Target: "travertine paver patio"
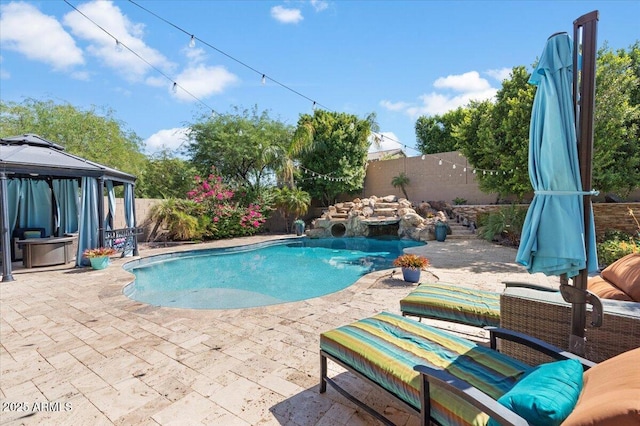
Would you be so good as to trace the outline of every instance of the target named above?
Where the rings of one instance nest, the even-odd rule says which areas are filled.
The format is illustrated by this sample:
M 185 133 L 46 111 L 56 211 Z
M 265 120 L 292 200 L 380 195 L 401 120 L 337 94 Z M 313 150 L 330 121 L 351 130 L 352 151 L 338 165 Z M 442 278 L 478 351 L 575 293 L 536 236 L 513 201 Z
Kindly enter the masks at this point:
M 133 277 L 119 266 L 129 260 L 117 259 L 108 269 L 40 268 L 15 270 L 15 282 L 0 283 L 0 398 L 2 405 L 0 424 L 149 425 L 354 425 L 377 424 L 331 388 L 323 395 L 318 394 L 319 368 L 318 341 L 321 332 L 384 310 L 399 312 L 399 302 L 413 287 L 384 270 L 364 277 L 347 289 L 327 296 L 283 305 L 237 310 L 191 310 L 153 307 L 130 300 L 122 294 L 122 289 Z M 500 291 L 504 280 L 525 281 L 541 285 L 553 285 L 552 279 L 537 275 L 531 276 L 513 262 L 515 250 L 476 240 L 452 240 L 410 250 L 424 253 L 432 262 L 429 272 L 440 281 Z M 402 410 L 383 394 L 334 366 L 330 367 L 344 386 L 401 425 L 418 425 L 418 418 Z M 277 237 L 251 237 L 196 246 L 203 247 L 239 245 Z M 438 323 L 447 328 L 484 337 L 478 329 L 444 323 Z M 147 256 L 167 251 L 194 249 L 182 246 L 176 249 L 143 249 L 140 255 Z

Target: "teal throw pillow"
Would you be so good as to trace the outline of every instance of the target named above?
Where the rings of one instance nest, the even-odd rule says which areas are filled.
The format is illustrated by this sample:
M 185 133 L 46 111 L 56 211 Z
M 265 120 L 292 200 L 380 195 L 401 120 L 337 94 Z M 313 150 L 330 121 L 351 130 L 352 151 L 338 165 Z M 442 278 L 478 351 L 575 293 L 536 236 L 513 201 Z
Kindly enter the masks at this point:
M 570 359 L 540 365 L 536 367 L 516 383 L 514 387 L 497 400 L 498 402 L 527 420 L 530 424 L 538 426 L 547 426 L 560 425 L 574 409 L 583 385 L 583 369 L 581 364 L 578 360 Z M 490 419 L 488 426 L 499 426 L 498 422 Z

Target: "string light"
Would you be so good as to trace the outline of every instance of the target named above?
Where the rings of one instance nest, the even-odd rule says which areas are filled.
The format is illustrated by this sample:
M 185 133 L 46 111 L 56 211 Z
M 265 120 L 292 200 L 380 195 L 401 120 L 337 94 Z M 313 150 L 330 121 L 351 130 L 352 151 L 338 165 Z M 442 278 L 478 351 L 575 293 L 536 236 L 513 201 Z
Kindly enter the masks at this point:
M 115 40 L 116 46 L 116 50 L 120 51 L 125 48 L 157 72 L 172 82 L 172 89 L 173 93 L 177 93 L 178 87 L 185 93 L 209 109 L 212 117 L 216 117 L 216 112 L 203 101 L 181 86 L 175 81 L 136 52 L 121 42 L 111 34 L 71 4 L 68 0 L 64 0 L 69 6 Z M 264 86 L 266 82 L 267 75 L 259 71 L 210 44 L 205 41 L 197 39 L 203 44 L 245 67 L 257 73 L 261 76 L 261 82 Z M 196 36 L 190 33 L 138 4 L 132 0 L 128 1 L 134 5 L 186 34 L 190 36 L 189 47 L 195 47 Z M 312 108 L 315 112 L 317 106 L 327 110 L 331 110 L 312 99 L 274 79 L 269 77 L 271 81 L 295 94 L 312 102 Z M 377 139 L 382 143 L 386 139 L 398 144 L 405 150 L 408 148 L 420 152 L 420 150 L 402 143 L 390 137 L 380 133 L 372 132 Z M 316 174 L 321 178 L 331 180 L 345 180 L 327 175 Z M 483 172 L 483 176 L 488 171 L 493 175 L 493 170 L 486 170 L 478 169 Z M 447 162 L 452 164 L 452 168 L 456 170 L 456 164 L 449 161 Z M 438 159 L 438 165 L 443 165 L 443 159 Z M 426 157 L 424 154 L 421 157 L 423 161 Z M 476 175 L 476 168 L 472 171 Z M 465 165 L 464 169 L 465 173 L 467 169 Z M 496 175 L 499 171 L 495 171 Z M 502 174 L 506 174 L 505 170 Z
M 216 47 L 203 40 L 198 37 L 198 41 L 239 64 L 261 76 L 263 75 L 267 76 L 266 73 L 259 71 L 253 67 Z M 330 110 L 331 109 L 315 101 L 307 96 L 271 77 L 268 77 L 270 81 L 295 94 L 301 97 L 313 102 L 314 106 L 318 106 L 326 110 Z M 188 35 L 191 35 L 191 33 L 153 12 L 140 5 L 133 0 L 129 0 L 130 3 L 134 5 L 153 16 L 178 30 Z M 67 4 L 68 0 L 64 0 Z
M 213 108 L 212 108 L 199 98 L 183 87 L 179 86 L 172 78 L 147 60 L 142 56 L 120 41 L 108 31 L 90 18 L 78 9 L 67 0 L 62 0 L 74 10 L 94 25 L 116 41 L 116 45 L 127 50 L 158 73 L 173 83 L 172 89 L 176 94 L 178 86 L 182 89 L 182 91 L 204 106 L 208 109 L 213 111 Z

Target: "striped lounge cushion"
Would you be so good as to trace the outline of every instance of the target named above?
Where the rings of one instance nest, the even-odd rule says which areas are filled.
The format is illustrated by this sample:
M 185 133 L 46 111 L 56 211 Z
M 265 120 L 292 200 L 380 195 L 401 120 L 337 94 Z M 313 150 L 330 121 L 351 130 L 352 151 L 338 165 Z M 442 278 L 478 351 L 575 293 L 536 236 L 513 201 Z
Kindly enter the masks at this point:
M 402 314 L 453 321 L 474 326 L 500 326 L 500 297 L 499 293 L 490 292 L 451 285 L 432 283 L 424 283 L 419 286 L 400 302 Z
M 419 364 L 444 368 L 452 374 L 466 381 L 497 400 L 510 389 L 521 375 L 532 368 L 490 349 L 438 329 L 398 315 L 384 312 L 377 315 L 321 334 L 320 345 L 322 350 L 340 360 L 418 410 L 420 405 L 420 375 L 412 369 Z M 432 418 L 442 424 L 484 425 L 489 417 L 458 397 L 432 385 L 430 395 L 432 403 Z

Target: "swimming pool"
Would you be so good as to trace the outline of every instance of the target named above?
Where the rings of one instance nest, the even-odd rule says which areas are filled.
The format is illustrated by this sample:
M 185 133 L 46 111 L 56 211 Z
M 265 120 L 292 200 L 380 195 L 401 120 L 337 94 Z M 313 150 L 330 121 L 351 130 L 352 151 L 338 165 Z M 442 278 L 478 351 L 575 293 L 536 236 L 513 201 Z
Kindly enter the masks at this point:
M 264 306 L 313 298 L 339 291 L 355 283 L 361 276 L 376 270 L 391 268 L 393 260 L 406 248 L 425 245 L 417 241 L 382 238 L 311 239 L 280 240 L 231 248 L 196 250 L 149 257 L 129 263 L 124 267 L 135 275 L 135 281 L 124 288 L 124 294 L 134 300 L 158 306 L 200 309 L 226 309 Z

